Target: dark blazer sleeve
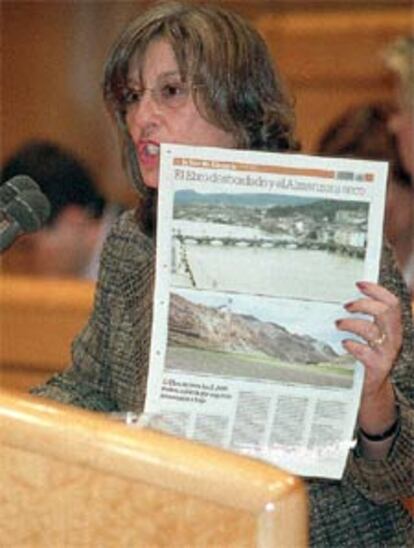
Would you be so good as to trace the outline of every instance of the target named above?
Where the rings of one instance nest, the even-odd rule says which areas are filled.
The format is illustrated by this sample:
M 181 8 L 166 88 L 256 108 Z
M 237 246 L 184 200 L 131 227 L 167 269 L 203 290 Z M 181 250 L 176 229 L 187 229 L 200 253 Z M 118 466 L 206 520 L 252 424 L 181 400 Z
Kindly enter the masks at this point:
M 106 241 L 101 255 L 100 266 L 92 313 L 86 325 L 72 344 L 72 364 L 67 370 L 54 376 L 45 384 L 31 390 L 32 394 L 47 397 L 66 404 L 71 404 L 91 410 L 110 412 L 120 410 L 120 404 L 116 395 L 122 391 L 120 387 L 114 387 L 114 375 L 119 377 L 119 371 L 125 371 L 127 366 L 132 367 L 127 358 L 128 349 L 137 347 L 133 340 L 134 335 L 139 338 L 139 333 L 128 319 L 132 316 L 141 318 L 144 314 L 140 308 L 143 301 L 137 294 L 138 289 L 146 293 L 149 276 L 147 272 L 152 262 L 152 242 L 138 230 L 132 210 L 121 216 L 114 225 Z
M 403 309 L 403 345 L 398 359 L 392 371 L 392 379 L 395 389 L 397 401 L 400 408 L 401 426 L 394 443 L 387 457 L 381 460 L 369 460 L 361 456 L 358 445 L 350 456 L 346 473 L 348 477 L 363 495 L 377 503 L 383 503 L 409 496 L 414 496 L 414 326 L 411 311 L 411 303 L 408 291 L 394 262 L 390 250 L 384 252 L 381 270 L 380 281 L 384 286 L 400 298 Z

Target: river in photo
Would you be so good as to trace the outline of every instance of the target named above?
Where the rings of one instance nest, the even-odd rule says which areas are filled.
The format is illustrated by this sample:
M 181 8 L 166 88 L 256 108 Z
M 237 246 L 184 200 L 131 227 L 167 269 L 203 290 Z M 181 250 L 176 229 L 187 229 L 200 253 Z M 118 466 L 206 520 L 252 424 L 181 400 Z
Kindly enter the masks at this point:
M 355 295 L 355 281 L 363 279 L 363 259 L 322 250 L 301 248 L 254 246 L 242 245 L 207 245 L 184 242 L 187 267 L 186 271 L 182 269 L 172 276 L 172 285 L 178 287 L 194 287 L 206 290 L 225 291 L 327 301 L 343 303 Z M 187 271 L 191 270 L 191 279 Z

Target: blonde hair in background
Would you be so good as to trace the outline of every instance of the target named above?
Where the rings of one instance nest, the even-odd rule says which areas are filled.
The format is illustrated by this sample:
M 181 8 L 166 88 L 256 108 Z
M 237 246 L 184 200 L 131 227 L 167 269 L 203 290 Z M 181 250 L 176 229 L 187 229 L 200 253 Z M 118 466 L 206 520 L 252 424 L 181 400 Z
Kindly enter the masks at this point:
M 403 101 L 408 107 L 414 110 L 414 35 L 401 37 L 391 44 L 389 46 L 385 51 L 385 60 L 386 64 L 394 73 L 398 77 L 400 82 Z

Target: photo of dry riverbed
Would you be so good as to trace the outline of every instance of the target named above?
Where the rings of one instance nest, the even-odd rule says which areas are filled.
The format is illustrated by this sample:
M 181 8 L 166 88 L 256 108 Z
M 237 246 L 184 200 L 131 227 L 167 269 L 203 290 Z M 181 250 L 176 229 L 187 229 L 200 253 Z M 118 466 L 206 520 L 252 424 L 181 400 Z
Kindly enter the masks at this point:
M 312 303 L 229 294 L 202 292 L 183 290 L 171 294 L 170 303 L 168 344 L 165 364 L 165 368 L 204 374 L 326 387 L 352 388 L 354 360 L 343 352 L 340 342 L 344 336 L 335 329 L 334 320 L 344 313 L 341 307 L 324 303 Z

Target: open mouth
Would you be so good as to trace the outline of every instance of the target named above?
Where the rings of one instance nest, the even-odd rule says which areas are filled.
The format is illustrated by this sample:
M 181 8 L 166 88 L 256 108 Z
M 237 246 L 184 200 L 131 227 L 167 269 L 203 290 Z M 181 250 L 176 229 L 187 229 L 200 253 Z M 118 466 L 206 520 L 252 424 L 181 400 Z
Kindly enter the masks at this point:
M 138 152 L 141 159 L 146 160 L 144 159 L 152 160 L 158 158 L 160 151 L 160 147 L 158 143 L 147 141 L 141 141 L 138 146 Z
M 145 147 L 145 153 L 150 156 L 158 156 L 159 154 L 160 149 L 159 145 L 157 145 L 153 143 L 148 143 Z

